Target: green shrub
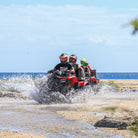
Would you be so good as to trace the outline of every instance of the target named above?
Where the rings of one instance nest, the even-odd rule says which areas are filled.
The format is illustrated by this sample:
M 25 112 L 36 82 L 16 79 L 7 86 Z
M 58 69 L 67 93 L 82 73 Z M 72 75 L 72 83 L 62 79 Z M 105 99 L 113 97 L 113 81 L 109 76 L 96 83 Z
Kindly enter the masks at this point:
M 103 109 L 106 111 L 113 111 L 113 112 L 119 107 L 114 106 L 116 107 L 107 107 Z
M 131 131 L 136 132 L 137 129 L 136 126 L 131 126 L 130 129 Z
M 135 132 L 136 135 L 138 135 L 138 119 L 136 119 L 133 123 L 131 127 L 130 128 L 131 131 Z
M 119 86 L 112 80 L 111 79 L 108 83 L 108 84 L 113 86 L 116 90 L 119 90 Z

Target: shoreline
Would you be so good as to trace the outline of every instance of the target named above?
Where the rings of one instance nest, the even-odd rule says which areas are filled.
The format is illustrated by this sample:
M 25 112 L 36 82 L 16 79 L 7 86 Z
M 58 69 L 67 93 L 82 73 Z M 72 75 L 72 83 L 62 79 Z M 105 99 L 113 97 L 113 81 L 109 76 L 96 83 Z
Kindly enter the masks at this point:
M 120 120 L 126 122 L 133 123 L 134 119 L 138 117 L 138 95 L 135 96 L 130 98 L 131 97 L 125 98 L 117 97 L 117 100 L 109 97 L 108 98 L 104 97 L 99 98 L 103 101 L 101 102 L 107 101 L 107 103 L 96 103 L 95 105 L 85 104 L 81 104 L 74 106 L 70 104 L 71 105 L 60 105 L 60 107 L 49 105 L 48 104 L 49 109 L 56 108 L 59 110 L 55 112 L 63 117 L 63 118 L 77 122 L 84 122 L 93 126 L 95 125 L 95 123 L 107 117 L 116 120 Z M 138 85 L 138 80 L 106 80 L 104 79 L 99 81 L 102 84 L 108 84 L 116 86 L 119 90 L 123 91 L 128 90 L 137 91 Z M 116 135 L 120 135 L 124 137 L 127 135 L 127 138 L 133 138 L 138 137 L 137 134 L 129 130 L 130 126 L 126 127 L 121 130 L 117 128 L 97 127 L 97 129 L 108 134 L 108 133 Z M 22 138 L 27 137 L 38 138 L 42 138 L 45 136 L 35 136 L 34 134 L 26 132 L 20 131 L 11 131 L 7 129 L 0 129 L 0 137 L 5 138 L 16 138 L 14 137 Z M 0 92 L 0 97 L 1 101 L 7 100 L 7 98 L 9 102 L 13 100 L 14 101 L 27 100 L 29 99 L 23 96 L 18 93 L 17 94 L 15 93 L 11 95 L 11 92 L 5 92 L 7 93 Z M 109 100 L 109 104 L 108 102 L 107 100 Z
M 138 91 L 138 79 L 102 79 L 98 82 L 111 85 L 116 86 L 114 87 L 118 90 L 116 91 L 123 91 L 121 92 L 126 91 Z
M 124 101 L 116 103 L 112 103 L 100 105 L 99 104 L 92 106 L 94 105 L 83 104 L 75 106 L 75 107 L 71 105 L 62 105 L 59 107 L 55 105 L 48 105 L 49 109 L 57 109 L 59 110 L 55 112 L 60 115 L 61 115 L 64 119 L 73 121 L 74 122 L 80 122 L 88 124 L 94 126 L 96 122 L 97 122 L 105 118 L 106 117 L 108 117 L 115 120 L 119 120 L 123 121 L 130 122 L 133 120 L 133 115 L 137 116 L 138 118 L 138 100 L 129 100 Z M 124 129 L 125 128 L 120 129 L 116 128 L 100 127 L 96 127 L 96 129 L 97 129 L 107 134 L 107 135 L 111 134 L 129 138 L 137 138 L 136 133 L 133 132 L 129 130 L 129 125 L 128 127 Z M 36 136 L 32 133 L 21 131 L 11 131 L 7 129 L 0 129 L 0 137 L 5 138 L 16 138 L 14 137 L 22 138 L 26 137 L 39 138 L 44 138 L 44 136 Z M 116 108 L 115 111 L 110 110 L 110 109 L 112 107 Z M 3 100 L 5 99 L 4 97 Z M 108 109 L 109 109 L 109 110 L 105 110 Z
M 44 138 L 44 136 L 35 136 L 34 134 L 22 131 L 11 131 L 7 129 L 0 129 L 0 137 L 3 138 L 28 138 L 26 137 L 33 138 Z
M 112 103 L 101 105 L 87 106 L 89 105 L 82 105 L 78 106 L 78 111 L 74 111 L 72 108 L 72 111 L 57 111 L 58 114 L 62 115 L 65 119 L 74 120 L 78 122 L 84 122 L 93 126 L 99 121 L 104 119 L 105 118 L 114 119 L 112 120 L 117 120 L 125 122 L 132 123 L 135 115 L 135 117 L 138 117 L 138 102 L 137 100 L 133 100 L 127 101 L 128 100 L 117 103 Z M 108 134 L 109 133 L 111 133 L 115 135 L 120 135 L 124 137 L 127 135 L 131 135 L 128 138 L 136 137 L 135 134 L 138 135 L 137 134 L 129 130 L 129 127 L 131 126 L 129 126 L 125 128 L 120 128 L 96 127 L 97 129 L 102 131 Z M 112 110 L 112 108 L 115 108 L 115 111 Z M 98 114 L 100 115 L 95 115 Z

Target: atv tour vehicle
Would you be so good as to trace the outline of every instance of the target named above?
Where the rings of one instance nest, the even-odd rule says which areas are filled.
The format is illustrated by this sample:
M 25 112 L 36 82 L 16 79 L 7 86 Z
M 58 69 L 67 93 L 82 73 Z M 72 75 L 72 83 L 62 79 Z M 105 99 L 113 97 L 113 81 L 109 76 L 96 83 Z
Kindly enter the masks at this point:
M 66 96 L 66 95 L 69 91 L 73 89 L 75 90 L 83 88 L 88 85 L 92 86 L 98 83 L 99 82 L 97 78 L 96 80 L 96 71 L 95 69 L 92 73 L 92 76 L 88 77 L 85 77 L 85 80 L 81 81 L 78 81 L 77 76 L 76 78 L 75 74 L 73 74 L 69 76 L 66 75 L 66 72 L 56 71 L 52 71 L 50 75 L 48 77 L 48 87 L 50 91 L 57 91 L 61 93 Z

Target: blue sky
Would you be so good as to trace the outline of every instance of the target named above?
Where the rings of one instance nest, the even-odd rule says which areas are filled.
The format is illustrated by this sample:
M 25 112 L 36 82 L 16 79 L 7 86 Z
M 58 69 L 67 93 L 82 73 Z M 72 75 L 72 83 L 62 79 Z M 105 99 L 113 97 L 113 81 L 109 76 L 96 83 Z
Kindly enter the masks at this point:
M 102 0 L 102 2 L 99 0 L 74 0 L 51 0 L 53 1 L 43 0 L 39 1 L 35 0 L 5 0 L 0 2 L 0 61 L 1 63 L 0 72 L 46 72 L 50 69 L 54 67 L 59 61 L 59 55 L 64 52 L 69 55 L 73 53 L 78 56 L 78 63 L 81 58 L 86 58 L 91 66 L 92 68 L 96 68 L 98 72 L 138 72 L 138 66 L 137 62 L 138 56 L 138 35 L 131 36 L 132 28 L 130 27 L 123 28 L 123 24 L 127 24 L 130 20 L 138 16 L 138 1 L 134 0 L 130 1 L 126 0 L 117 1 L 111 0 Z

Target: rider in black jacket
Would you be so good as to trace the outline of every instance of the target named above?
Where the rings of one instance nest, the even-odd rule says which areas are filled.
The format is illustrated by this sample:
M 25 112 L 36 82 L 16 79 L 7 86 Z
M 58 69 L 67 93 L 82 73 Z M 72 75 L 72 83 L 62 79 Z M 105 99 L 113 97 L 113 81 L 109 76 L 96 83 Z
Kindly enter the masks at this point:
M 63 53 L 59 56 L 59 58 L 61 63 L 57 64 L 54 68 L 53 70 L 48 71 L 48 73 L 49 73 L 54 70 L 54 71 L 58 70 L 61 71 L 65 71 L 68 73 L 65 75 L 70 75 L 71 73 L 75 73 L 75 72 L 72 66 L 68 61 L 68 59 L 69 59 L 67 54 Z

